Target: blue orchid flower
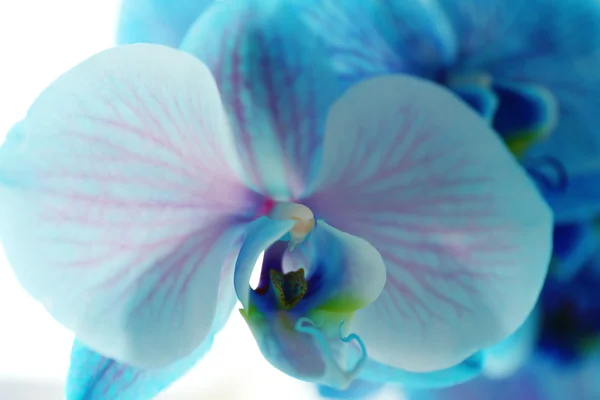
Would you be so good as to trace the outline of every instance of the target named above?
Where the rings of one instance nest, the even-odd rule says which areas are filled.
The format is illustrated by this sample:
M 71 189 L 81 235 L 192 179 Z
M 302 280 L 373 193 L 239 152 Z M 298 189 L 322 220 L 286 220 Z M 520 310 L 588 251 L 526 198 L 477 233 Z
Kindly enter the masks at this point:
M 116 43 L 121 44 L 148 43 L 160 44 L 174 47 L 178 47 L 189 28 L 202 12 L 216 0 L 122 0 L 119 11 L 117 24 Z
M 23 287 L 60 322 L 77 334 L 68 394 L 74 399 L 151 398 L 200 359 L 231 310 L 235 293 L 242 305 L 241 312 L 267 361 L 284 372 L 304 380 L 345 390 L 361 374 L 380 368 L 387 374 L 456 376 L 456 368 L 469 371 L 478 351 L 508 336 L 520 326 L 534 306 L 546 274 L 551 250 L 552 217 L 534 185 L 486 122 L 441 86 L 405 75 L 372 78 L 343 91 L 324 56 L 308 61 L 306 50 L 318 55 L 321 49 L 290 4 L 274 2 L 221 3 L 199 20 L 191 35 L 209 31 L 221 38 L 198 46 L 189 35 L 187 49 L 198 57 L 157 45 L 123 46 L 100 53 L 60 77 L 41 94 L 0 153 L 0 235 L 8 259 Z M 248 283 L 260 254 L 264 254 L 260 283 L 253 289 Z
M 299 125 L 285 109 L 280 110 L 270 108 L 271 104 L 286 103 L 312 106 L 312 110 L 321 110 L 334 98 L 340 89 L 331 83 L 340 81 L 339 76 L 333 76 L 328 69 L 328 49 L 323 50 L 318 36 L 306 28 L 306 22 L 298 17 L 298 3 L 285 2 L 285 11 L 278 9 L 277 18 L 265 18 L 266 8 L 281 7 L 281 2 L 271 1 L 259 6 L 251 2 L 238 5 L 228 4 L 217 5 L 205 13 L 190 31 L 182 44 L 182 48 L 207 63 L 216 78 L 225 100 L 225 106 L 229 105 L 233 125 L 238 127 L 233 131 L 241 136 L 237 143 L 244 143 L 247 115 L 257 116 L 267 124 L 267 129 L 283 125 L 288 126 L 298 136 L 310 135 L 311 126 Z M 482 370 L 481 356 L 476 355 L 457 365 L 428 374 L 415 374 L 403 369 L 393 368 L 373 360 L 365 362 L 360 377 L 372 383 L 397 382 L 412 386 L 446 386 L 470 379 Z M 285 86 L 288 81 L 305 88 L 307 92 L 320 93 L 316 98 L 298 97 L 294 90 Z M 216 41 L 207 43 L 204 39 L 210 35 L 216 35 L 225 38 L 220 42 Z M 276 88 L 276 96 L 263 88 Z M 250 150 L 243 146 L 240 150 L 244 155 Z M 249 159 L 246 168 L 256 168 Z M 248 105 L 250 112 L 241 108 L 242 103 Z M 316 114 L 317 120 L 324 120 L 324 115 Z M 239 66 L 239 70 L 234 69 L 235 64 Z
M 521 2 L 475 1 L 434 1 L 430 2 L 389 0 L 377 2 L 347 2 L 343 4 L 320 1 L 305 2 L 305 8 L 298 7 L 330 51 L 334 66 L 348 86 L 369 77 L 399 72 L 425 78 L 447 86 L 488 121 L 537 182 L 561 223 L 555 230 L 552 276 L 543 296 L 562 298 L 583 283 L 579 278 L 569 283 L 598 247 L 598 225 L 593 219 L 598 213 L 598 137 L 594 128 L 600 90 L 600 37 L 599 33 L 600 7 L 597 2 L 579 1 L 566 4 L 552 1 Z M 545 330 L 542 339 L 548 351 L 579 357 L 581 347 L 593 346 L 589 326 L 587 340 L 583 340 L 579 331 L 576 339 L 562 341 Z M 492 352 L 498 352 L 494 365 L 503 360 L 514 368 L 529 352 L 520 352 L 518 357 L 507 357 L 509 347 L 505 341 L 481 353 L 488 361 Z M 596 281 L 587 276 L 587 286 L 592 292 Z M 482 369 L 489 373 L 490 364 L 484 360 Z M 596 317 L 590 317 L 587 323 L 578 322 L 576 326 L 587 325 Z M 583 318 L 580 310 L 571 318 Z M 564 294 L 556 293 L 553 287 L 558 286 Z M 567 326 L 563 320 L 556 325 Z
M 600 189 L 599 180 L 600 139 L 596 127 L 596 111 L 600 106 L 600 5 L 597 1 L 581 0 L 566 2 L 551 0 L 468 0 L 464 1 L 446 0 L 427 1 L 409 0 L 355 1 L 345 2 L 310 0 L 298 5 L 298 11 L 314 28 L 329 50 L 333 64 L 347 84 L 351 85 L 368 77 L 396 73 L 415 75 L 446 85 L 487 119 L 538 182 L 559 221 L 585 220 L 600 214 Z

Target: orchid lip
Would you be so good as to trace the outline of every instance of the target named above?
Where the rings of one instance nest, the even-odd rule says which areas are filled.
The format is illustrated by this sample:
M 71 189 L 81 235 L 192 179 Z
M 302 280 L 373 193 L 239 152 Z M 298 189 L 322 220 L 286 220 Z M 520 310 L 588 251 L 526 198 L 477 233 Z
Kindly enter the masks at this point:
M 361 351 L 361 355 L 359 359 L 353 367 L 347 371 L 341 367 L 336 361 L 330 346 L 325 337 L 316 324 L 310 319 L 303 317 L 296 321 L 295 330 L 312 336 L 320 348 L 323 353 L 324 359 L 327 365 L 328 375 L 328 385 L 339 390 L 346 390 L 354 380 L 357 378 L 368 358 L 366 348 L 361 338 L 355 334 L 343 335 L 342 330 L 344 322 L 340 323 L 338 328 L 340 340 L 345 343 L 349 343 L 352 341 L 356 341 Z
M 315 311 L 321 306 L 320 293 L 328 289 L 323 284 L 321 276 L 323 266 L 317 263 L 306 277 L 304 268 L 288 272 L 283 272 L 283 258 L 286 252 L 291 251 L 286 240 L 278 240 L 266 249 L 264 255 L 259 284 L 255 289 L 250 290 L 250 308 L 240 311 L 251 328 L 260 331 L 260 320 L 280 321 L 289 321 L 293 324 L 288 328 L 312 340 L 314 348 L 319 349 L 324 367 L 323 375 L 319 377 L 303 375 L 300 371 L 292 372 L 296 378 L 316 383 L 324 384 L 342 390 L 346 390 L 362 371 L 368 357 L 366 348 L 361 338 L 355 334 L 343 335 L 342 326 L 352 318 L 353 312 L 332 313 Z M 334 348 L 336 343 L 335 335 L 330 331 L 334 325 L 338 326 L 337 340 L 345 344 L 356 342 L 361 355 L 353 367 L 348 368 L 338 360 Z M 269 337 L 272 333 L 268 329 L 261 334 Z
M 307 206 L 291 203 L 275 203 L 269 216 L 262 216 L 249 227 L 236 266 L 236 290 L 243 307 L 240 312 L 254 336 L 265 358 L 274 366 L 283 372 L 300 380 L 330 386 L 344 391 L 361 374 L 367 359 L 367 350 L 361 337 L 355 333 L 344 335 L 341 327 L 352 322 L 355 312 L 368 304 L 383 287 L 385 270 L 379 254 L 371 246 L 362 252 L 356 250 L 368 245 L 362 240 L 337 231 L 322 220 L 316 225 L 312 212 Z M 290 234 L 291 230 L 299 225 L 304 236 L 295 252 L 289 242 L 299 238 Z M 256 267 L 260 267 L 259 282 L 255 285 L 250 283 L 251 274 Z M 360 275 L 356 269 L 358 265 L 363 266 L 376 261 L 374 270 L 362 271 Z M 359 358 L 349 366 L 347 356 L 350 350 L 359 352 Z M 254 265 L 262 252 L 263 257 L 260 266 Z M 352 281 L 356 273 L 361 277 Z M 294 262 L 294 266 L 287 264 L 288 260 Z
M 319 273 L 314 273 L 307 279 L 303 268 L 294 271 L 283 273 L 283 258 L 286 251 L 291 251 L 288 241 L 281 240 L 276 242 L 265 251 L 263 261 L 259 283 L 255 289 L 251 290 L 251 299 L 261 312 L 281 311 L 279 310 L 298 312 L 306 311 L 302 301 L 309 297 L 318 285 Z

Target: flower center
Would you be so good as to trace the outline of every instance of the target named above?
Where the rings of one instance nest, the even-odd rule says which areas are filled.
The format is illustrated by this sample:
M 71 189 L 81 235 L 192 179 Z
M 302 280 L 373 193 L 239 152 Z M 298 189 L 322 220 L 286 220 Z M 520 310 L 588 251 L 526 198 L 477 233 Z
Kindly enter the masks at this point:
M 307 245 L 306 241 L 316 225 L 312 211 L 304 205 L 293 203 L 274 203 L 270 210 L 265 210 L 263 215 L 270 217 L 269 224 L 273 224 L 273 220 L 286 221 L 280 225 L 290 230 L 284 234 L 281 227 L 273 237 L 280 237 L 275 242 L 271 242 L 264 251 L 258 284 L 240 289 L 246 282 L 237 282 L 236 291 L 243 294 L 240 298 L 244 307 L 240 311 L 252 332 L 262 353 L 271 364 L 285 373 L 300 379 L 345 390 L 360 373 L 368 359 L 366 349 L 361 339 L 356 334 L 344 335 L 342 329 L 344 323 L 351 320 L 357 307 L 329 307 L 333 299 L 342 298 L 339 286 L 344 278 L 340 276 L 344 271 L 343 266 L 334 264 L 345 262 L 343 249 L 334 239 L 333 233 L 327 234 L 327 225 L 324 221 Z M 247 259 L 255 259 L 261 248 L 255 245 Z M 331 257 L 315 254 L 320 250 L 332 253 Z M 354 359 L 358 355 L 358 361 L 350 363 L 349 350 Z M 299 249 L 294 253 L 288 253 L 298 245 Z M 257 243 L 250 241 L 249 249 Z M 347 347 L 350 342 L 356 343 L 351 348 Z M 252 263 L 246 263 L 247 271 Z
M 272 292 L 275 300 L 280 308 L 285 310 L 289 310 L 295 307 L 304 297 L 308 288 L 308 284 L 305 278 L 305 273 L 304 269 L 301 269 L 284 274 L 281 272 L 271 268 L 270 273 L 270 289 Z
M 295 271 L 285 273 L 283 270 L 283 260 L 285 253 L 289 250 L 288 246 L 290 242 L 282 241 L 278 241 L 265 251 L 261 271 L 260 280 L 255 290 L 252 291 L 258 296 L 252 296 L 256 303 L 262 311 L 269 310 L 273 311 L 282 310 L 288 311 L 294 309 L 300 301 L 304 299 L 309 287 L 309 283 L 305 276 L 305 270 L 301 268 Z

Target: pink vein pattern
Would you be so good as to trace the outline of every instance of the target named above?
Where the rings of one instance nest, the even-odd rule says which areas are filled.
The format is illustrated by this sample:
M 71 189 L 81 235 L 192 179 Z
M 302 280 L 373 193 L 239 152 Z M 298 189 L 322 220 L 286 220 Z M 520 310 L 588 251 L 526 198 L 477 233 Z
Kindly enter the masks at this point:
M 242 162 L 252 184 L 258 191 L 279 198 L 297 198 L 303 191 L 314 173 L 315 165 L 320 160 L 319 152 L 322 141 L 325 118 L 328 107 L 339 94 L 337 82 L 330 67 L 323 64 L 327 57 L 317 57 L 320 51 L 309 29 L 294 13 L 292 6 L 281 1 L 276 11 L 267 11 L 269 2 L 248 1 L 221 4 L 202 18 L 191 31 L 183 48 L 196 56 L 207 64 L 215 77 L 232 124 Z M 209 42 L 204 39 L 209 36 L 221 39 Z
M 239 251 L 240 243 L 237 243 L 229 255 L 222 271 L 221 284 L 219 288 L 217 308 L 214 321 L 209 334 L 202 344 L 190 355 L 163 368 L 157 369 L 144 369 L 132 367 L 104 357 L 76 342 L 73 347 L 67 387 L 67 399 L 72 400 L 88 400 L 151 399 L 176 381 L 194 366 L 211 348 L 214 336 L 223 328 L 237 300 L 233 286 L 233 268 Z
M 12 164 L 0 163 L 13 182 L 0 206 L 3 242 L 8 258 L 25 289 L 44 304 L 59 321 L 76 332 L 81 341 L 104 355 L 139 366 L 161 366 L 187 355 L 200 344 L 210 329 L 216 305 L 222 265 L 244 223 L 250 220 L 260 205 L 260 199 L 245 187 L 235 173 L 235 156 L 217 88 L 207 68 L 191 56 L 162 46 L 134 45 L 105 51 L 82 63 L 55 81 L 33 104 L 24 122 L 25 142 Z
M 550 251 L 551 219 L 548 208 L 512 157 L 485 123 L 448 92 L 433 84 L 407 77 L 396 76 L 372 79 L 353 87 L 333 106 L 329 117 L 323 150 L 324 162 L 311 196 L 302 201 L 334 227 L 369 241 L 383 256 L 387 269 L 387 282 L 383 293 L 374 303 L 356 314 L 357 332 L 361 334 L 372 358 L 409 371 L 427 371 L 453 366 L 481 348 L 507 336 L 522 323 L 533 307 L 545 276 Z

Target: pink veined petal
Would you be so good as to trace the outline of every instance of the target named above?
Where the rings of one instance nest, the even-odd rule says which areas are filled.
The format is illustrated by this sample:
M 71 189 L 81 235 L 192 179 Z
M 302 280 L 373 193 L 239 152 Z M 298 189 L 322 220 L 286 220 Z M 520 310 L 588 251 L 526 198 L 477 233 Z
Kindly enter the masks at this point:
M 310 196 L 303 201 L 315 214 L 340 230 L 367 240 L 380 252 L 386 264 L 387 280 L 384 291 L 374 303 L 356 313 L 356 331 L 365 341 L 370 357 L 389 365 L 411 371 L 430 371 L 449 367 L 507 336 L 518 328 L 533 308 L 545 277 L 550 256 L 552 221 L 549 209 L 517 163 L 486 123 L 451 93 L 432 83 L 409 77 L 389 76 L 366 81 L 351 88 L 330 110 L 323 150 L 323 164 Z
M 75 332 L 80 341 L 105 356 L 134 366 L 151 367 L 166 365 L 191 353 L 203 340 L 212 326 L 222 266 L 244 224 L 259 206 L 257 197 L 247 190 L 234 172 L 235 155 L 218 91 L 209 70 L 192 56 L 166 47 L 151 45 L 130 45 L 107 50 L 78 65 L 51 84 L 32 105 L 25 120 L 17 127 L 24 133 L 18 145 L 0 153 L 1 200 L 0 205 L 0 234 L 8 259 L 23 287 L 46 307 L 57 320 Z
M 297 6 L 298 1 L 260 0 L 218 2 L 202 16 L 189 31 L 181 46 L 207 64 L 215 77 L 221 93 L 248 181 L 256 190 L 282 200 L 297 198 L 312 179 L 316 168 L 314 155 L 318 152 L 322 143 L 327 109 L 342 91 L 329 63 L 329 55 L 307 22 L 303 20 Z
M 102 356 L 84 346 L 76 341 L 71 352 L 71 360 L 66 388 L 66 399 L 71 400 L 88 400 L 151 399 L 175 382 L 191 369 L 211 349 L 215 336 L 225 325 L 237 301 L 237 297 L 233 287 L 233 265 L 239 251 L 238 244 L 229 255 L 222 272 L 221 283 L 218 295 L 218 301 L 212 327 L 209 334 L 202 344 L 189 355 L 165 367 L 149 369 L 137 368 L 123 364 Z

